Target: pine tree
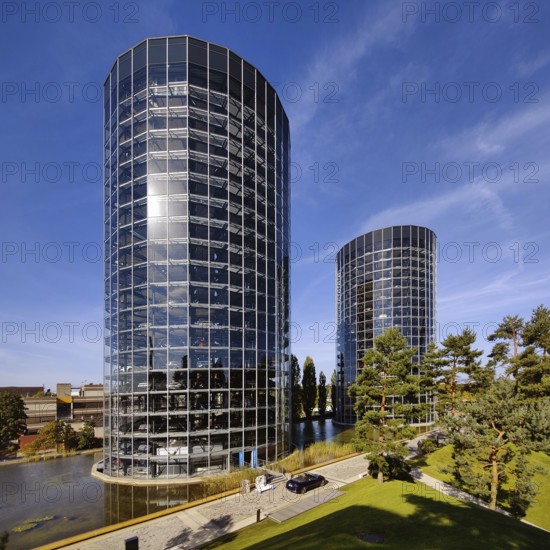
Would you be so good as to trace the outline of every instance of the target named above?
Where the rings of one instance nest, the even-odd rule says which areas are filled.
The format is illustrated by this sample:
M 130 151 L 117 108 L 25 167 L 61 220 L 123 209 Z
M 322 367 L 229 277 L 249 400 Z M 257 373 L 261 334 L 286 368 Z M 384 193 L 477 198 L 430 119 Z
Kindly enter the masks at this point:
M 526 463 L 528 455 L 533 450 L 550 450 L 550 400 L 540 400 L 528 399 L 515 391 L 513 382 L 507 379 L 498 379 L 485 393 L 476 395 L 476 401 L 461 401 L 457 403 L 456 414 L 445 417 L 444 423 L 450 436 L 453 447 L 453 465 L 450 471 L 458 484 L 469 492 L 482 498 L 488 499 L 490 508 L 496 509 L 499 491 L 511 470 L 512 461 L 516 459 L 516 501 L 514 505 L 517 513 L 524 512 L 533 495 L 529 484 L 533 473 Z
M 435 342 L 430 342 L 422 358 L 421 368 L 422 376 L 420 380 L 420 386 L 421 392 L 435 397 L 436 401 L 436 410 L 439 415 L 444 414 L 444 409 L 440 408 L 445 404 L 444 400 L 441 402 L 437 401 L 437 397 L 440 386 L 444 392 L 443 379 L 443 373 L 447 363 L 443 356 L 442 350 L 438 348 Z
M 310 420 L 317 400 L 317 387 L 315 367 L 312 357 L 307 356 L 305 360 L 303 368 L 302 387 L 302 403 L 304 412 L 307 420 Z
M 514 316 L 506 316 L 503 320 L 497 327 L 497 328 L 488 338 L 489 341 L 498 341 L 503 340 L 511 342 L 513 347 L 511 360 L 513 361 L 517 360 L 518 354 L 518 349 L 520 344 L 525 323 L 521 317 L 516 315 Z
M 538 349 L 542 350 L 544 356 L 550 355 L 550 309 L 540 305 L 533 311 L 531 319 L 527 323 L 524 330 L 524 343 L 527 345 L 531 345 Z
M 446 407 L 451 415 L 455 414 L 457 403 L 462 393 L 462 388 L 460 384 L 460 375 L 463 374 L 467 376 L 466 388 L 474 392 L 488 387 L 494 377 L 494 370 L 488 367 L 482 368 L 479 359 L 483 352 L 471 347 L 476 340 L 476 334 L 469 329 L 465 329 L 461 334 L 449 336 L 441 342 L 441 348 L 439 358 L 444 361 L 439 371 L 440 375 L 438 398 L 442 405 Z
M 526 397 L 540 397 L 550 395 L 550 356 L 547 355 L 548 345 L 550 338 L 550 310 L 541 305 L 533 311 L 531 318 L 526 324 L 519 316 L 507 316 L 493 334 L 489 336 L 490 340 L 499 341 L 494 347 L 490 355 L 492 365 L 506 366 L 506 375 L 513 377 L 515 384 L 515 391 L 523 393 Z M 510 351 L 510 343 L 513 347 L 513 351 Z
M 367 350 L 363 360 L 363 367 L 355 382 L 349 389 L 349 395 L 355 398 L 355 410 L 359 418 L 355 426 L 356 436 L 353 443 L 357 450 L 367 451 L 371 473 L 377 475 L 379 482 L 383 482 L 385 476 L 393 477 L 407 470 L 403 460 L 407 452 L 401 443 L 402 439 L 414 436 L 414 432 L 408 424 L 419 412 L 417 401 L 420 385 L 420 377 L 411 375 L 412 359 L 417 350 L 409 348 L 406 338 L 395 328 L 391 328 L 375 340 L 373 349 Z
M 516 364 L 516 390 L 527 397 L 537 398 L 550 397 L 550 357 L 537 354 L 535 346 L 527 346 L 524 351 L 520 354 Z
M 501 365 L 506 367 L 506 373 L 513 376 L 516 381 L 515 387 L 517 391 L 517 381 L 519 348 L 522 342 L 522 336 L 525 324 L 524 320 L 520 317 L 516 315 L 514 316 L 506 316 L 493 333 L 489 335 L 488 340 L 497 342 L 489 356 L 492 361 L 488 364 L 492 367 Z M 512 351 L 510 351 L 510 343 L 512 346 Z

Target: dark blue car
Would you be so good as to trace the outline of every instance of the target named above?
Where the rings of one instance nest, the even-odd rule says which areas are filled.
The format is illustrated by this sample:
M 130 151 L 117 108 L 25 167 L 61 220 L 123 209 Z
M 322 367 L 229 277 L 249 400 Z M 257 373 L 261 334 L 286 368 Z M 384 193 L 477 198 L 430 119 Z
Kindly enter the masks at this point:
M 293 478 L 286 483 L 286 489 L 292 492 L 297 493 L 303 494 L 312 489 L 318 488 L 324 486 L 329 482 L 322 475 L 309 473 L 305 473 L 300 475 Z

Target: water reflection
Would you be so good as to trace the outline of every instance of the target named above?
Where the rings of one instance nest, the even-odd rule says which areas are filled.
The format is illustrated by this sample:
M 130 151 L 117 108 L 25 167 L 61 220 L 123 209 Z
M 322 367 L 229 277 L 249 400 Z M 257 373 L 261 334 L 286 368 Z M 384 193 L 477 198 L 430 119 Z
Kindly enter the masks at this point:
M 26 549 L 103 526 L 103 510 L 104 506 L 103 483 L 91 477 L 90 472 L 95 457 L 89 455 L 85 455 L 33 463 L 2 465 L 0 469 L 0 516 L 2 520 L 0 528 L 9 532 L 8 550 Z M 17 532 L 12 529 L 25 527 L 25 522 L 39 519 L 34 528 Z
M 316 442 L 323 441 L 333 441 L 339 443 L 348 443 L 353 436 L 354 428 L 344 427 L 333 423 L 332 419 L 307 421 L 294 424 L 292 431 L 292 440 L 293 448 L 304 449 Z
M 100 456 L 85 455 L 34 463 L 5 465 L 0 467 L 0 516 L 2 520 L 0 531 L 5 530 L 9 532 L 8 550 L 28 549 L 97 528 L 131 519 L 206 497 L 200 484 L 182 485 L 135 486 L 104 483 L 90 476 L 92 465 Z M 333 424 L 331 419 L 298 423 L 293 428 L 293 444 L 298 448 L 302 449 L 317 441 L 327 441 L 348 442 L 354 431 Z M 14 532 L 13 529 L 32 519 L 41 519 L 52 516 L 51 520 L 37 522 L 36 527 L 22 532 Z

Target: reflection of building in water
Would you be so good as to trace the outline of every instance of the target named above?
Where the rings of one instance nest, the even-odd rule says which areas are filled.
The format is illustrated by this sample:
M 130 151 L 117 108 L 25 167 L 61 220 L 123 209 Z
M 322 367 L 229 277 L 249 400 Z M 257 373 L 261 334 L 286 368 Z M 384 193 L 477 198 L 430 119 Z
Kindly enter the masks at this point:
M 429 342 L 435 339 L 436 248 L 436 235 L 428 228 L 413 226 L 395 226 L 371 232 L 356 238 L 347 244 L 338 252 L 336 288 L 337 308 L 337 355 L 336 359 L 337 393 L 336 421 L 347 424 L 355 424 L 354 401 L 347 394 L 348 387 L 353 384 L 361 368 L 365 350 L 374 348 L 374 340 L 391 327 L 397 327 L 408 340 L 409 345 L 418 349 L 413 361 L 418 363 L 425 352 Z M 430 395 L 420 395 L 421 402 L 429 402 L 434 398 Z M 421 422 L 434 421 L 433 414 L 429 414 L 427 418 L 417 420 Z
M 259 71 L 228 49 L 184 36 L 146 40 L 119 56 L 104 86 L 105 309 L 106 315 L 105 362 L 105 474 L 140 479 L 191 475 L 264 460 L 272 460 L 288 449 L 287 400 L 289 293 L 289 124 L 276 92 Z

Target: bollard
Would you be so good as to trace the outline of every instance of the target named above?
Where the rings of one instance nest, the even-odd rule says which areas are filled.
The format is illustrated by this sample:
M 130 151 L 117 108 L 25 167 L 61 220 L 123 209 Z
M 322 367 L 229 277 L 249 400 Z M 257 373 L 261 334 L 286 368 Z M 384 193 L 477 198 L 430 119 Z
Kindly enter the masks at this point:
M 135 536 L 124 540 L 125 546 L 125 550 L 139 550 L 139 540 L 137 536 Z
M 260 522 L 260 519 L 261 509 L 257 509 L 257 514 L 256 521 L 259 522 Z

